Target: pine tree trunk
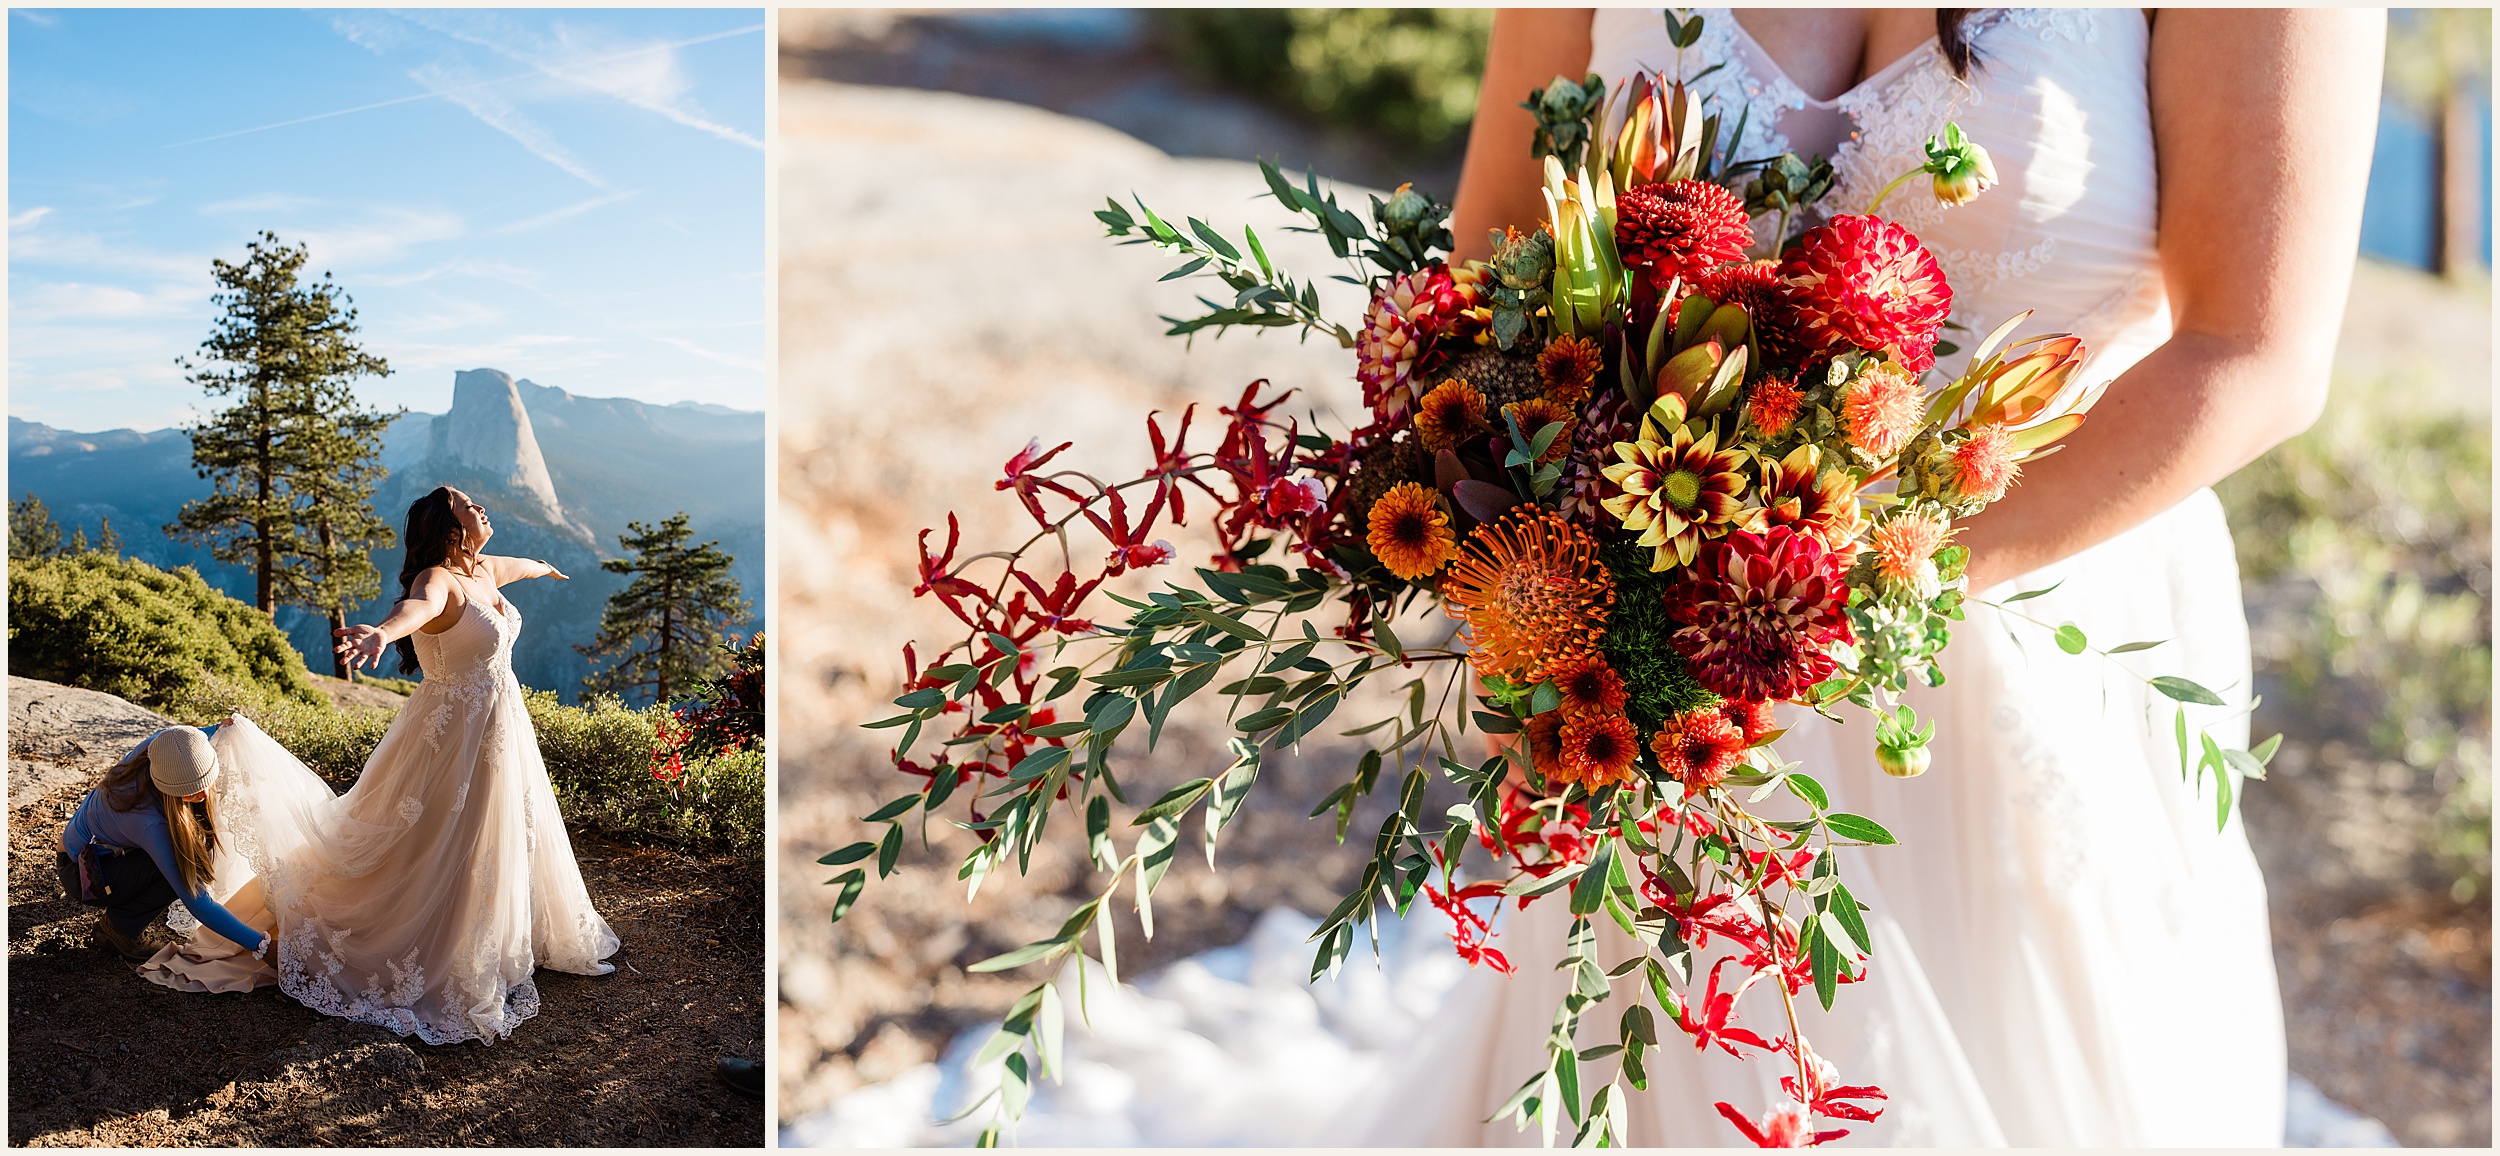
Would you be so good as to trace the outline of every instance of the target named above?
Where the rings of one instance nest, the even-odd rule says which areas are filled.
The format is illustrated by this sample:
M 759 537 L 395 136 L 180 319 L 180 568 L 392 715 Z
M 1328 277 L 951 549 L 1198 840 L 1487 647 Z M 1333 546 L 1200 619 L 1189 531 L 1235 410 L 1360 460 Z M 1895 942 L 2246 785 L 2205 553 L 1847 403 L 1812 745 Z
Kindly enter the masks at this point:
M 2439 119 L 2439 271 L 2450 278 L 2463 278 L 2481 267 L 2482 183 L 2484 168 L 2479 118 L 2467 85 L 2452 82 L 2443 97 Z
M 345 656 L 334 648 L 332 652 L 333 658 L 334 676 L 352 683 L 356 681 L 355 671 L 349 665 Z M 333 607 L 327 617 L 333 633 L 332 637 L 337 639 L 337 631 L 345 629 L 346 622 L 343 608 Z
M 274 619 L 274 551 L 268 514 L 273 497 L 274 482 L 268 397 L 266 387 L 255 387 L 255 401 L 259 408 L 256 448 L 258 515 L 254 523 L 256 536 L 256 606 Z

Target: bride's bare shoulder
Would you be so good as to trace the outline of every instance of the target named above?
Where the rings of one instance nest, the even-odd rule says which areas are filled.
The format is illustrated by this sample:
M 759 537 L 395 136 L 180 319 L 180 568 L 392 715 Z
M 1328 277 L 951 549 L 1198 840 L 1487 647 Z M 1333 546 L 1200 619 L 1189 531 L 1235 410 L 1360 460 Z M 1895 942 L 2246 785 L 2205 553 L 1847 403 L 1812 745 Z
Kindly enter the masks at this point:
M 420 601 L 441 603 L 447 608 L 457 608 L 464 599 L 463 588 L 456 575 L 446 567 L 438 565 L 422 569 L 410 584 L 409 597 Z

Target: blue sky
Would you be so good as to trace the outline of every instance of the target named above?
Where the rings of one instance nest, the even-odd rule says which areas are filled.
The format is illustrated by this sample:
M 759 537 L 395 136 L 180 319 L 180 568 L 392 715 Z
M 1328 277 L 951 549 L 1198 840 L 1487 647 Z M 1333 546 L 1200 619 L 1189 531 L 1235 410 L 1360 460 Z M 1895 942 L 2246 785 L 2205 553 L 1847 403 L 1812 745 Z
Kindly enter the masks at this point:
M 490 367 L 579 394 L 763 408 L 765 393 L 764 223 L 765 45 L 762 10 L 14 10 L 9 14 L 9 414 L 69 429 L 158 428 L 188 420 L 211 403 L 177 366 L 211 331 L 211 258 L 235 259 L 262 228 L 310 246 L 312 271 L 328 270 L 358 308 L 363 344 L 391 362 L 391 376 L 359 383 L 369 403 L 439 412 L 448 406 L 454 370 Z

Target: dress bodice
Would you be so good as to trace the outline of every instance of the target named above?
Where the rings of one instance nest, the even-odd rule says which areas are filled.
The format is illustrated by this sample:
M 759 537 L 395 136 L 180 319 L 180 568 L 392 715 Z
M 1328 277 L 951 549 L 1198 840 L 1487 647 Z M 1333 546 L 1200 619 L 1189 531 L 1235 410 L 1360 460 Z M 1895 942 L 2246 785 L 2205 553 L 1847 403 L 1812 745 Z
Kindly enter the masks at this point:
M 1988 9 L 1966 16 L 1965 29 L 1977 60 L 1966 79 L 1955 78 L 1932 40 L 1831 101 L 1813 100 L 1786 77 L 1726 9 L 1704 9 L 1704 36 L 1683 54 L 1682 75 L 1720 66 L 1694 85 L 1731 130 L 1740 109 L 1751 109 L 1739 148 L 1746 159 L 1788 151 L 1832 157 L 1836 185 L 1823 206 L 1829 213 L 1862 213 L 1886 183 L 1924 161 L 1923 142 L 1950 119 L 1990 153 L 2001 184 L 1967 205 L 1945 210 L 1914 180 L 1884 200 L 1883 215 L 1914 232 L 1934 254 L 1954 291 L 1953 321 L 1968 329 L 1947 337 L 1965 349 L 2021 309 L 2037 310 L 2021 335 L 2073 331 L 2093 354 L 2085 373 L 2094 382 L 2111 378 L 2169 337 L 2170 320 L 2156 256 L 2157 174 L 2146 80 L 2147 24 L 2138 9 Z M 1679 64 L 1658 9 L 1599 9 L 1594 19 L 1592 68 L 1613 85 L 1641 67 L 1675 76 Z M 1938 359 L 1943 373 L 1958 372 L 1966 354 Z
M 512 677 L 511 651 L 521 626 L 520 612 L 507 599 L 501 612 L 471 597 L 454 625 L 439 633 L 416 632 L 413 640 L 426 685 L 457 687 L 483 685 Z

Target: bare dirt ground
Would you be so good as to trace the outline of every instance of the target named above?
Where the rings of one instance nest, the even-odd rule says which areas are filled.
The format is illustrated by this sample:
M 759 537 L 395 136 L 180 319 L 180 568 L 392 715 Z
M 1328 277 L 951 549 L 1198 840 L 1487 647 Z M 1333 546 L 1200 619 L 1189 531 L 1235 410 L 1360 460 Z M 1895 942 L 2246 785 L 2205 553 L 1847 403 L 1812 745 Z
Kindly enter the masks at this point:
M 1181 346 L 1153 318 L 1189 307 L 1189 284 L 1152 282 L 1171 263 L 1105 242 L 1089 216 L 1105 194 L 1142 193 L 1157 210 L 1199 214 L 1222 228 L 1254 223 L 1283 263 L 1315 279 L 1336 269 L 1275 227 L 1250 164 L 1166 156 L 1098 123 L 949 92 L 796 81 L 784 85 L 780 539 L 783 756 L 780 775 L 779 1102 L 783 1123 L 940 1055 L 957 1034 L 995 1020 L 1031 980 L 965 972 L 965 965 L 1048 934 L 1098 884 L 1072 824 L 1055 824 L 1027 879 L 993 877 L 969 906 L 953 869 L 969 845 L 963 832 L 935 825 L 837 926 L 816 855 L 875 834 L 858 819 L 907 787 L 859 724 L 891 712 L 903 641 L 945 639 L 956 627 L 940 608 L 913 599 L 912 535 L 960 510 L 967 544 L 1003 541 L 1022 515 L 990 483 L 1028 437 L 1078 441 L 1063 461 L 1111 469 L 1143 460 L 1139 413 L 1227 402 L 1258 375 L 1311 390 L 1315 405 L 1351 407 L 1351 357 L 1323 344 L 1238 335 Z M 2268 875 L 2293 1068 L 2338 1101 L 2381 1119 L 2410 1145 L 2489 1143 L 2491 909 L 2422 897 L 2364 902 L 2323 882 L 2331 855 L 2316 836 L 2334 802 L 2299 793 L 2289 767 L 2248 793 L 2249 828 Z M 1144 943 L 1125 898 L 1116 909 L 1125 972 L 1239 941 L 1258 912 L 1283 903 L 1316 914 L 1332 905 L 1361 859 L 1303 814 L 1347 772 L 1349 753 L 1320 749 L 1264 773 L 1245 818 L 1225 835 L 1220 880 L 1189 847 L 1156 897 L 1157 939 Z M 2365 266 L 2356 284 L 2345 352 L 2359 359 L 2426 347 L 2422 328 L 2458 328 L 2489 312 L 2424 289 L 2421 278 Z M 1177 716 L 1161 752 L 1116 767 L 1136 799 L 1223 765 L 1217 737 Z M 1357 813 L 1354 842 L 1378 815 Z M 1185 558 L 1202 544 L 1172 533 Z
M 762 1106 L 712 1082 L 716 1056 L 762 1057 L 763 893 L 754 863 L 704 858 L 573 835 L 591 897 L 624 941 L 611 976 L 537 973 L 543 1011 L 500 1044 L 434 1047 L 310 1011 L 272 987 L 244 994 L 183 994 L 144 982 L 91 937 L 95 911 L 62 896 L 52 860 L 59 830 L 98 771 L 163 720 L 109 695 L 11 679 L 8 957 L 9 1141 L 18 1146 L 234 1146 L 455 1145 L 488 1146 L 753 1146 L 765 1140 Z

